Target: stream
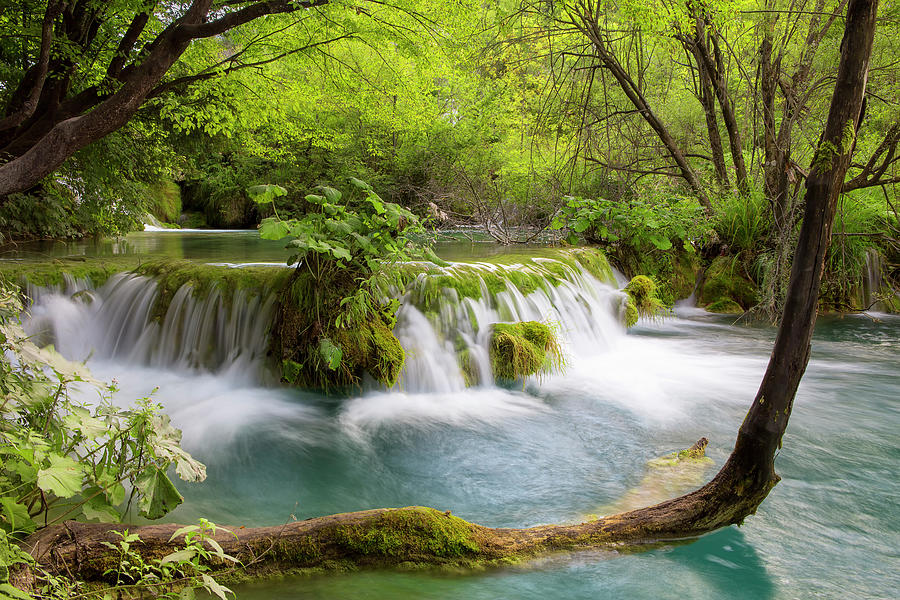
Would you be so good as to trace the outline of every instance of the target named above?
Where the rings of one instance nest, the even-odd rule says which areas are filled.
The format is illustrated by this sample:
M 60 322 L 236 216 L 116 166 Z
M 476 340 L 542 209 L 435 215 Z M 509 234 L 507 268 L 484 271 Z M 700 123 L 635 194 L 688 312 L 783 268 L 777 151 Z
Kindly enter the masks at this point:
M 32 309 L 32 328 L 53 328 L 56 345 L 71 358 L 86 359 L 97 377 L 118 380 L 120 402 L 153 394 L 184 433 L 183 446 L 207 465 L 209 477 L 203 484 L 178 484 L 187 501 L 166 518 L 184 524 L 202 516 L 227 526 L 277 525 L 295 519 L 378 507 L 431 506 L 487 526 L 514 527 L 577 521 L 613 511 L 620 499 L 642 482 L 650 459 L 687 447 L 703 435 L 709 438 L 710 478 L 729 455 L 738 428 L 764 373 L 775 332 L 770 326 L 733 325 L 733 319 L 686 307 L 669 319 L 640 323 L 626 333 L 616 319 L 616 288 L 588 277 L 553 293 L 508 300 L 513 316 L 558 322 L 568 360 L 565 372 L 505 387 L 487 384 L 466 388 L 449 376 L 441 328 L 413 308 L 401 316 L 396 332 L 411 355 L 402 385 L 391 391 L 369 389 L 349 397 L 326 396 L 263 384 L 251 353 L 225 353 L 215 369 L 202 368 L 158 338 L 144 340 L 147 350 L 135 353 L 142 337 L 139 299 L 112 310 L 125 294 L 108 286 L 96 292 L 102 301 L 89 306 L 48 291 Z M 238 599 L 387 598 L 592 598 L 896 598 L 900 583 L 900 373 L 900 315 L 821 316 L 817 326 L 812 355 L 776 465 L 783 480 L 744 526 L 726 528 L 693 542 L 631 554 L 592 552 L 549 556 L 518 566 L 471 574 L 378 571 L 288 578 L 236 586 Z M 273 263 L 284 259 L 281 244 L 260 241 L 254 232 L 146 232 L 114 245 L 41 248 L 40 253 L 158 253 L 216 263 Z M 494 246 L 458 243 L 438 248 L 445 259 L 470 261 L 497 252 Z M 488 323 L 503 313 L 496 299 L 466 309 Z M 232 341 L 238 348 L 259 344 L 250 328 Z M 111 313 L 122 322 L 113 327 Z

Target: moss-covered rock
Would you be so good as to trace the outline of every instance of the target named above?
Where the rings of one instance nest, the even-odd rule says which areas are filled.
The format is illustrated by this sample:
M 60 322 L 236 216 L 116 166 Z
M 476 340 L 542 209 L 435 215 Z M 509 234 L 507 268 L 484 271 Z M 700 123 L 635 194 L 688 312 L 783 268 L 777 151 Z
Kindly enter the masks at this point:
M 497 323 L 493 325 L 490 341 L 490 355 L 491 365 L 495 378 L 502 380 L 515 380 L 536 374 L 549 372 L 561 366 L 563 361 L 559 344 L 555 332 L 546 324 L 533 321 L 516 323 Z
M 743 308 L 733 300 L 729 298 L 720 298 L 705 307 L 708 312 L 723 314 L 741 314 L 745 312 Z
M 290 282 L 280 291 L 278 313 L 271 340 L 271 346 L 276 364 L 281 365 L 281 377 L 284 382 L 298 387 L 330 389 L 359 385 L 366 372 L 387 388 L 396 383 L 405 361 L 405 352 L 392 331 L 395 320 L 396 303 L 389 303 L 379 308 L 372 307 L 366 315 L 349 318 L 341 301 L 354 292 L 355 282 L 351 279 L 336 282 L 331 289 L 321 289 L 306 270 L 291 270 Z
M 625 313 L 625 325 L 630 327 L 637 323 L 638 317 L 653 319 L 659 318 L 667 313 L 668 308 L 664 302 L 657 297 L 657 285 L 649 276 L 637 275 L 623 289 L 628 296 Z
M 720 256 L 716 258 L 707 270 L 705 276 L 700 295 L 700 305 L 708 306 L 723 300 L 730 300 L 740 306 L 742 312 L 747 310 L 756 304 L 758 300 L 757 287 L 746 274 L 741 262 L 735 257 Z

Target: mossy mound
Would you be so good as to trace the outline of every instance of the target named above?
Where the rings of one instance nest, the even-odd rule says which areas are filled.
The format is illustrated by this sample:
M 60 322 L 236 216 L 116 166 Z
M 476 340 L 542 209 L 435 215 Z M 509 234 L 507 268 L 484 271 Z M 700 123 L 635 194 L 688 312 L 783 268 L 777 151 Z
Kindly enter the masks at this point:
M 271 341 L 272 352 L 281 368 L 281 377 L 284 382 L 295 386 L 327 390 L 359 385 L 366 372 L 385 387 L 392 387 L 396 383 L 405 361 L 405 352 L 392 332 L 395 321 L 396 303 L 388 303 L 358 318 L 348 318 L 341 300 L 354 293 L 356 283 L 349 275 L 345 281 L 335 281 L 330 289 L 318 288 L 309 272 L 297 269 L 292 271 L 290 283 L 280 292 L 278 314 Z
M 745 312 L 743 308 L 733 300 L 729 298 L 722 298 L 704 307 L 709 312 L 723 314 L 741 314 Z
M 96 287 L 101 286 L 114 274 L 135 269 L 141 264 L 141 258 L 137 256 L 112 256 L 96 257 L 72 256 L 46 261 L 0 261 L 0 276 L 13 284 L 27 283 L 35 286 L 44 287 L 63 285 L 67 276 L 77 279 L 87 279 Z
M 630 327 L 637 323 L 638 317 L 653 319 L 661 317 L 667 313 L 668 308 L 664 302 L 657 297 L 657 285 L 651 278 L 643 275 L 637 275 L 623 289 L 628 296 L 625 313 L 625 325 Z
M 562 363 L 561 349 L 555 333 L 548 325 L 533 321 L 514 323 L 497 323 L 493 325 L 490 342 L 490 357 L 492 370 L 497 380 L 517 380 L 535 374 L 549 372 L 559 367 Z
M 757 286 L 746 275 L 741 262 L 734 257 L 720 256 L 713 261 L 706 272 L 699 299 L 700 305 L 707 307 L 723 300 L 730 300 L 741 308 L 742 313 L 758 303 Z

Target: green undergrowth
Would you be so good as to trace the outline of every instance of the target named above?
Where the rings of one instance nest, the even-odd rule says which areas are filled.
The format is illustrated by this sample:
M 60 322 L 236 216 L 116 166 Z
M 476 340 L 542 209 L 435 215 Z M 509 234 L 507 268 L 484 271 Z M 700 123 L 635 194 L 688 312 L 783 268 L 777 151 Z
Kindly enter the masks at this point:
M 365 314 L 353 315 L 348 313 L 348 304 L 343 299 L 368 291 L 354 289 L 355 282 L 350 278 L 332 280 L 330 286 L 318 286 L 309 272 L 299 269 L 293 271 L 290 283 L 280 292 L 278 315 L 271 342 L 271 348 L 281 367 L 282 380 L 294 386 L 327 390 L 359 386 L 367 373 L 383 386 L 391 387 L 396 383 L 405 361 L 405 352 L 392 331 L 396 318 L 397 303 L 393 301 L 385 303 L 367 302 Z
M 517 380 L 532 375 L 552 372 L 562 366 L 564 361 L 556 333 L 549 325 L 533 321 L 514 323 L 497 323 L 493 325 L 490 341 L 490 357 L 492 370 L 497 380 Z

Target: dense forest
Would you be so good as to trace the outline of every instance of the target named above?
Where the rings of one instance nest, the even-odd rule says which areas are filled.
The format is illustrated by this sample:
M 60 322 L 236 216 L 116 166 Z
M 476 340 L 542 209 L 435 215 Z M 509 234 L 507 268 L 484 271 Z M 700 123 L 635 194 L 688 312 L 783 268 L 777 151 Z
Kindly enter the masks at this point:
M 350 176 L 369 182 L 381 196 L 430 219 L 431 227 L 475 225 L 503 243 L 525 242 L 543 230 L 566 233 L 563 241 L 599 243 L 627 274 L 647 273 L 669 282 L 685 261 L 706 266 L 719 255 L 715 269 L 735 274 L 727 309 L 778 314 L 800 215 L 802 189 L 823 125 L 843 33 L 841 19 L 847 2 L 685 3 L 442 3 L 422 1 L 392 4 L 340 2 L 274 3 L 268 13 L 234 28 L 225 23 L 189 43 L 168 70 L 147 81 L 124 115 L 110 103 L 128 90 L 145 54 L 189 3 L 139 4 L 13 2 L 3 14 L 3 152 L 12 165 L 38 157 L 48 175 L 21 182 L 0 206 L 0 229 L 8 240 L 120 234 L 143 227 L 148 215 L 172 227 L 253 228 L 268 214 L 251 201 L 246 190 L 256 184 L 278 184 L 290 191 L 283 211 L 304 211 L 303 196 L 316 185 L 342 185 Z M 860 131 L 843 195 L 823 289 L 826 304 L 841 310 L 864 308 L 858 290 L 866 264 L 877 253 L 885 282 L 897 287 L 898 84 L 896 7 L 881 8 Z M 71 133 L 71 145 L 54 161 L 39 144 L 63 147 L 46 136 L 67 119 L 90 117 L 103 123 L 102 131 Z M 687 296 L 691 286 L 676 282 L 668 297 Z M 209 16 L 223 20 L 232 2 Z
M 267 1 L 0 0 L 0 258 L 15 257 L 0 265 L 0 454 L 0 599 L 86 597 L 192 597 L 196 588 L 225 599 L 231 592 L 220 583 L 298 569 L 336 570 L 412 564 L 482 570 L 561 550 L 625 547 L 702 535 L 751 516 L 780 479 L 774 464 L 807 362 L 817 313 L 900 313 L 900 5 L 863 0 L 605 1 L 271 0 Z M 716 477 L 700 489 L 649 507 L 575 524 L 493 529 L 430 508 L 372 509 L 233 533 L 204 520 L 193 526 L 109 526 L 132 517 L 161 518 L 184 501 L 169 476 L 202 482 L 207 469 L 180 447 L 181 434 L 149 397 L 126 409 L 111 402 L 116 385 L 102 384 L 18 323 L 35 285 L 56 289 L 83 275 L 98 285 L 125 271 L 154 282 L 146 320 L 173 331 L 200 314 L 171 317 L 194 297 L 268 336 L 261 344 L 277 384 L 328 395 L 371 385 L 395 390 L 412 355 L 399 341 L 400 289 L 433 325 L 457 308 L 478 334 L 477 301 L 544 291 L 591 281 L 615 285 L 613 269 L 622 274 L 620 328 L 669 314 L 678 300 L 751 323 L 778 324 L 771 361 L 732 451 Z M 258 230 L 260 238 L 288 243 L 290 269 L 247 269 L 116 257 L 75 267 L 21 263 L 17 252 L 39 241 L 121 238 L 143 229 Z M 477 344 L 461 333 L 445 340 L 467 389 L 496 380 L 507 386 L 566 367 L 558 324 L 504 317 L 491 324 L 481 364 Z M 488 240 L 540 256 L 525 268 L 449 267 L 429 243 L 439 237 Z M 183 352 L 199 370 L 222 366 L 226 343 L 251 345 L 250 335 L 235 342 L 220 337 Z M 669 460 L 701 461 L 708 441 L 704 438 Z M 272 319 L 262 327 L 234 307 L 248 298 L 255 315 Z M 75 389 L 98 384 L 100 401 L 83 401 Z M 84 306 L 96 301 L 93 287 L 69 295 Z M 100 524 L 71 524 L 72 516 Z

